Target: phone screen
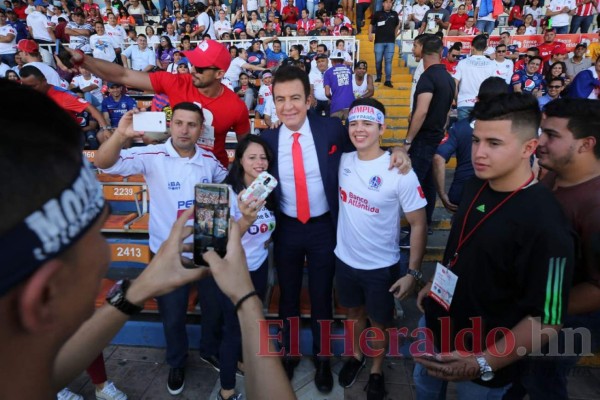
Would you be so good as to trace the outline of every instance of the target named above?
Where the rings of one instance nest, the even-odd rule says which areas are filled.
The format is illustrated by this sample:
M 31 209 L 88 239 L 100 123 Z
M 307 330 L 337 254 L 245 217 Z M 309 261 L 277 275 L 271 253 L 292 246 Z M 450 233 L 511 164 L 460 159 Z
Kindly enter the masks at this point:
M 230 208 L 229 199 L 229 188 L 227 185 L 215 184 L 196 184 L 195 189 L 194 232 L 194 263 L 197 265 L 207 265 L 202 256 L 203 253 L 209 250 L 213 250 L 221 256 L 225 256 L 228 237 Z

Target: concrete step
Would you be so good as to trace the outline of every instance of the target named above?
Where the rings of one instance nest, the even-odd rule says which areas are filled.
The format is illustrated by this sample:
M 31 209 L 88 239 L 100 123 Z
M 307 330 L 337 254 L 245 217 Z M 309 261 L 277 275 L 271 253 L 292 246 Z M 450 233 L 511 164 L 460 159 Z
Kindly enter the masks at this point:
M 388 105 L 384 103 L 386 107 L 386 115 L 391 116 L 407 116 L 410 112 L 410 108 L 408 104 L 406 105 Z

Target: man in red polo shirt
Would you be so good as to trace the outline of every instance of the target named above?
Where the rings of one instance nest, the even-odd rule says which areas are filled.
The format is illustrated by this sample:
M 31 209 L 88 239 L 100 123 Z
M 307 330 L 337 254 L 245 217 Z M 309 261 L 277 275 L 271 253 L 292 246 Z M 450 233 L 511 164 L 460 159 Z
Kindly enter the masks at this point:
M 282 13 L 282 18 L 285 25 L 293 28 L 291 29 L 296 29 L 297 26 L 297 22 L 299 18 L 299 12 L 298 8 L 294 6 L 294 0 L 288 0 L 288 5 L 283 8 Z
M 562 49 L 566 50 L 566 46 L 563 42 L 555 41 L 556 33 L 554 29 L 550 29 L 545 32 L 544 37 L 544 43 L 538 46 L 539 51 L 539 55 L 542 59 L 544 64 L 548 62 L 552 58 L 552 54 L 555 50 L 562 50 Z
M 71 61 L 76 65 L 82 65 L 93 74 L 103 79 L 144 90 L 167 95 L 173 107 L 181 102 L 196 102 L 202 106 L 205 118 L 203 130 L 198 143 L 203 148 L 213 152 L 224 167 L 228 166 L 229 162 L 225 147 L 226 134 L 230 131 L 235 131 L 239 140 L 248 134 L 250 130 L 249 116 L 245 103 L 234 93 L 220 82 L 232 61 L 229 52 L 225 46 L 213 40 L 204 40 L 193 50 L 184 52 L 185 56 L 193 67 L 191 74 L 174 74 L 167 72 L 156 72 L 151 74 L 144 72 L 127 69 L 119 65 L 85 55 L 76 51 L 72 52 Z

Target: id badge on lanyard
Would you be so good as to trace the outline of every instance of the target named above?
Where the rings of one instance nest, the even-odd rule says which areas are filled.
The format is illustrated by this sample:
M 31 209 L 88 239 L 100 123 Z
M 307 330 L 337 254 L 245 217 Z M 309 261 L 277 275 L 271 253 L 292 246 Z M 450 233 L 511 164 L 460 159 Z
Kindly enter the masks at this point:
M 434 277 L 430 291 L 428 295 L 431 298 L 444 308 L 447 311 L 449 311 L 458 279 L 458 276 L 449 269 L 438 262 L 436 268 Z

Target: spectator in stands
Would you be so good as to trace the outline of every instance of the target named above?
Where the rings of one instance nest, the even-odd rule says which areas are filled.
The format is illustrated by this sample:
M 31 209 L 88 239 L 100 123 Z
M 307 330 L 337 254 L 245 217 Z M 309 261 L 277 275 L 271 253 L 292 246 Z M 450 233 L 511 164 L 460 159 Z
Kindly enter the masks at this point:
M 109 62 L 115 62 L 116 58 L 115 43 L 112 37 L 106 33 L 104 24 L 99 21 L 95 23 L 95 34 L 90 36 L 89 43 L 93 56 L 96 58 L 102 59 Z
M 555 40 L 556 35 L 556 31 L 552 28 L 547 30 L 544 34 L 544 43 L 538 46 L 539 51 L 539 55 L 542 59 L 543 63 L 546 63 L 551 60 L 553 53 L 566 50 L 566 45 L 562 42 Z
M 28 36 L 28 31 L 27 24 L 23 20 L 19 20 L 15 11 L 11 9 L 7 9 L 6 12 L 7 19 L 7 23 L 15 29 L 16 33 L 16 40 L 17 44 L 21 39 L 26 39 Z
M 20 82 L 20 78 L 17 72 L 13 70 L 10 70 L 6 71 L 4 78 L 11 81 Z
M 493 11 L 492 2 L 485 0 L 477 0 L 477 4 L 475 8 L 474 15 L 476 18 L 476 26 L 480 33 L 484 33 L 491 34 L 495 26 L 496 20 L 493 15 Z
M 382 65 L 385 57 L 385 78 L 384 87 L 394 88 L 391 82 L 392 72 L 392 61 L 395 49 L 395 39 L 398 35 L 400 28 L 400 22 L 397 13 L 392 10 L 392 0 L 385 0 L 383 3 L 383 10 L 375 12 L 372 17 L 369 27 L 369 33 L 368 37 L 371 42 L 376 42 L 374 47 L 376 67 L 376 78 L 375 82 L 381 82 L 382 78 Z
M 241 72 L 237 81 L 237 85 L 234 88 L 234 92 L 243 100 L 247 107 L 248 111 L 254 110 L 255 90 L 256 90 L 253 84 L 250 83 L 249 75 L 245 72 Z
M 543 3 L 539 0 L 527 0 L 524 9 L 524 15 L 530 14 L 534 16 L 535 26 L 540 26 L 543 15 Z
M 285 27 L 289 27 L 292 29 L 297 29 L 297 22 L 300 17 L 300 14 L 298 8 L 294 6 L 294 0 L 287 0 L 287 4 L 282 10 L 281 17 Z
M 537 97 L 541 97 L 544 90 L 544 76 L 536 71 L 538 71 L 542 62 L 541 58 L 539 56 L 535 56 L 528 59 L 526 70 L 517 70 L 511 79 L 512 88 L 514 92 L 519 92 L 530 93 Z
M 304 65 L 306 73 L 310 73 L 311 69 L 311 60 L 306 56 L 302 54 L 303 50 L 303 46 L 300 44 L 295 44 L 290 47 L 290 52 L 289 50 L 290 55 L 282 61 L 282 65 L 293 65 L 297 63 Z
M 507 86 L 509 84 L 514 73 L 514 66 L 512 60 L 506 58 L 507 46 L 502 43 L 495 47 L 495 58 L 494 60 L 496 64 L 496 75 L 506 81 Z
M 191 66 L 187 58 L 183 57 L 181 50 L 176 50 L 173 54 L 173 61 L 165 70 L 174 74 L 181 73 L 189 73 L 191 70 Z M 186 65 L 187 71 L 183 71 L 180 67 L 182 67 Z
M 415 25 L 415 29 L 420 29 L 423 23 L 426 12 L 429 11 L 430 7 L 425 0 L 417 0 L 417 3 L 412 6 L 412 14 L 410 15 L 410 19 Z
M 566 311 L 575 251 L 572 232 L 558 202 L 550 195 L 548 189 L 537 183 L 530 161 L 537 147 L 541 114 L 536 100 L 529 95 L 513 93 L 496 96 L 490 101 L 477 103 L 473 111 L 474 123 L 472 157 L 477 179 L 467 183 L 450 235 L 441 266 L 448 265 L 459 284 L 451 288 L 439 279 L 434 279 L 434 286 L 450 289 L 450 296 L 431 296 L 431 282 L 418 294 L 417 304 L 426 313 L 420 324 L 429 334 L 427 352 L 444 352 L 438 357 L 415 357 L 416 366 L 413 374 L 418 398 L 445 398 L 447 381 L 454 381 L 459 399 L 502 399 L 518 372 L 518 362 L 531 352 L 535 353 L 559 331 Z M 476 206 L 485 211 L 486 219 L 465 242 L 459 239 L 477 211 Z M 460 337 L 465 333 L 462 329 L 473 326 L 474 318 L 481 319 L 483 327 L 468 344 Z M 502 198 L 507 200 L 491 214 L 488 210 L 490 196 L 494 196 L 503 191 Z M 505 338 L 490 333 L 499 328 L 512 338 L 510 349 L 500 355 L 491 349 L 507 349 Z M 544 307 L 556 296 L 561 296 L 554 301 L 557 307 Z M 557 282 L 557 290 L 545 290 L 552 282 Z M 545 333 L 532 341 L 532 336 L 541 331 Z M 497 279 L 509 273 L 512 279 Z M 481 343 L 481 347 L 473 348 L 472 343 Z M 488 260 L 482 268 L 481 259 Z M 511 272 L 503 270 L 510 264 Z M 524 310 L 519 304 L 529 304 Z M 499 295 L 491 300 L 491 293 Z
M 341 199 L 335 252 L 336 271 L 335 275 L 337 292 L 340 304 L 348 309 L 347 317 L 355 323 L 353 332 L 363 332 L 367 327 L 367 318 L 372 327 L 384 332 L 393 323 L 394 299 L 403 299 L 411 294 L 421 280 L 421 264 L 426 245 L 427 231 L 424 208 L 426 204 L 416 174 L 411 171 L 405 176 L 389 170 L 389 160 L 392 156 L 380 148 L 379 141 L 385 130 L 385 107 L 378 101 L 371 98 L 357 100 L 352 103 L 349 116 L 349 137 L 357 151 L 343 154 L 340 161 L 339 190 Z M 386 393 L 383 364 L 389 339 L 387 332 L 367 353 L 360 344 L 358 335 L 351 334 L 353 355 L 346 360 L 339 374 L 339 385 L 348 389 L 353 385 L 368 358 L 372 359 L 369 380 L 366 387 L 367 399 L 385 399 Z M 400 218 L 402 211 L 412 228 L 412 248 L 407 273 L 400 278 L 400 252 L 397 246 Z M 353 194 L 361 196 L 369 205 L 378 209 L 377 213 L 354 205 L 351 199 Z M 389 190 L 373 190 L 373 176 L 384 182 L 392 184 Z M 363 240 L 375 235 L 379 238 L 375 240 Z
M 525 70 L 530 59 L 539 55 L 539 49 L 536 47 L 532 47 L 528 48 L 523 58 L 520 59 L 515 62 L 515 67 L 514 71 L 516 72 L 520 70 Z M 537 72 L 540 73 L 543 71 L 542 67 L 541 65 Z
M 84 99 L 98 109 L 102 104 L 104 98 L 102 92 L 102 79 L 92 75 L 89 71 L 82 67 L 79 70 L 80 74 L 74 77 L 69 86 L 69 90 L 76 88 L 80 90 Z
M 325 87 L 325 94 L 331 101 L 331 105 L 330 110 L 331 116 L 339 118 L 344 122 L 347 118 L 350 105 L 354 100 L 352 70 L 344 63 L 345 59 L 344 54 L 338 50 L 334 50 L 330 58 L 332 65 L 325 73 L 323 77 L 323 83 Z
M 109 126 L 116 127 L 123 116 L 130 110 L 137 108 L 137 104 L 135 100 L 127 95 L 123 94 L 123 87 L 121 84 L 112 82 L 107 83 L 108 90 L 108 94 L 102 102 L 101 109 L 106 120 L 110 122 Z
M 566 64 L 562 61 L 558 61 L 554 63 L 549 67 L 544 77 L 545 82 L 544 85 L 546 86 L 552 78 L 559 77 L 564 80 L 565 87 L 570 84 L 571 80 L 567 78 L 566 71 Z
M 546 10 L 546 17 L 552 17 L 552 29 L 558 34 L 567 34 L 569 30 L 570 16 L 575 14 L 577 8 L 575 0 L 551 0 Z
M 552 67 L 555 63 L 559 62 L 563 62 L 563 64 L 567 57 L 568 51 L 566 48 L 560 47 L 556 47 L 552 52 L 551 59 L 547 62 L 544 64 L 543 73 L 546 74 Z M 566 66 L 565 68 L 565 73 L 566 71 Z
M 479 34 L 480 32 L 478 28 L 474 26 L 475 22 L 475 18 L 473 16 L 469 16 L 466 20 L 465 22 L 465 26 L 459 29 L 458 34 L 460 36 L 473 36 Z
M 541 110 L 543 111 L 544 107 L 550 102 L 559 98 L 566 85 L 564 79 L 558 76 L 556 77 L 552 77 L 546 80 L 546 84 L 545 86 L 546 90 L 546 94 L 538 98 L 539 105 Z
M 120 55 L 124 47 L 124 44 L 127 37 L 127 33 L 123 27 L 119 25 L 118 20 L 115 14 L 108 14 L 108 22 L 105 26 L 106 35 L 110 36 L 114 44 L 116 54 L 120 60 Z
M 372 75 L 367 73 L 368 67 L 367 62 L 363 60 L 359 60 L 356 64 L 354 71 L 352 83 L 353 91 L 355 99 L 364 98 L 368 98 L 373 97 L 374 93 L 374 87 Z
M 177 49 L 172 45 L 171 41 L 168 36 L 161 36 L 159 46 L 156 50 L 156 56 L 157 66 L 161 69 L 165 70 L 168 66 L 168 65 L 174 61 L 174 54 Z
M 137 45 L 138 46 L 132 45 L 126 48 L 122 53 L 121 58 L 125 67 L 138 71 L 146 72 L 151 71 L 156 68 L 156 55 L 154 51 L 147 46 L 147 37 L 143 34 L 139 34 L 136 41 Z
M 418 81 L 419 81 L 420 77 L 424 71 L 424 64 L 422 58 L 422 47 L 424 39 L 430 34 L 420 34 L 415 37 L 413 41 L 412 54 L 418 64 L 413 74 L 412 79 L 411 89 L 410 96 L 410 113 L 408 118 L 409 122 L 414 108 L 414 95 Z
M 452 45 L 448 52 L 447 56 L 440 61 L 444 64 L 449 74 L 454 78 L 456 72 L 456 68 L 458 64 L 461 53 L 461 48 L 459 45 L 460 41 Z
M 443 0 L 433 0 L 433 7 L 425 13 L 420 29 L 419 33 L 435 33 L 443 30 L 448 29 L 449 25 L 450 12 L 442 7 L 443 3 Z
M 267 62 L 265 53 L 261 50 L 263 44 L 262 40 L 255 39 L 251 43 L 250 47 L 248 49 L 248 57 L 247 62 L 253 65 L 258 66 L 265 67 Z M 260 74 L 256 72 L 252 74 L 256 77 Z
M 16 66 L 15 60 L 16 48 L 16 40 L 17 32 L 11 25 L 7 23 L 7 19 L 6 12 L 2 9 L 0 9 L 0 62 L 4 62 L 6 64 L 10 67 Z
M 25 67 L 30 65 L 35 67 L 42 72 L 49 84 L 55 86 L 65 89 L 68 87 L 68 83 L 62 80 L 56 70 L 43 61 L 42 63 L 42 57 L 40 53 L 41 49 L 35 41 L 26 39 L 20 40 L 17 45 L 18 55 Z
M 278 67 L 281 63 L 287 56 L 281 49 L 282 44 L 277 38 L 276 36 L 269 38 L 264 38 L 262 45 L 266 55 L 266 67 L 270 69 Z M 269 47 L 269 43 L 272 43 L 272 47 L 273 48 Z
M 573 57 L 570 58 L 565 61 L 566 67 L 566 73 L 568 78 L 572 80 L 578 73 L 592 66 L 592 61 L 585 56 L 587 49 L 586 45 L 582 43 L 577 44 L 573 53 Z
M 524 16 L 523 25 L 525 29 L 523 33 L 524 34 L 529 35 L 533 35 L 537 34 L 537 28 L 534 24 L 535 22 L 534 18 L 532 14 L 528 14 Z
M 524 0 L 516 0 L 512 6 L 509 11 L 508 25 L 517 27 L 523 25 L 524 14 L 523 13 L 523 6 Z
M 55 40 L 53 29 L 46 15 L 48 4 L 42 0 L 35 0 L 33 3 L 35 10 L 29 13 L 26 19 L 28 28 L 33 39 L 40 44 L 53 44 Z
M 571 20 L 569 33 L 574 34 L 580 29 L 580 33 L 588 33 L 589 29 L 592 24 L 594 15 L 594 8 L 598 8 L 598 4 L 596 0 L 583 0 L 576 2 L 577 7 L 574 14 L 572 15 Z
M 224 78 L 229 80 L 233 88 L 239 86 L 239 74 L 245 70 L 250 71 L 264 71 L 266 68 L 259 66 L 253 65 L 248 62 L 248 51 L 243 48 L 239 48 L 237 57 L 231 61 L 229 67 L 225 73 Z
M 474 105 L 481 83 L 486 79 L 490 77 L 496 76 L 496 63 L 486 58 L 483 54 L 487 47 L 487 35 L 482 34 L 477 36 L 472 40 L 471 49 L 471 56 L 459 62 L 457 66 L 454 78 L 456 82 L 457 90 L 457 116 L 458 120 L 467 118 Z
M 464 4 L 460 4 L 458 8 L 456 13 L 452 14 L 449 19 L 449 28 L 448 35 L 451 36 L 458 35 L 462 27 L 464 32 L 465 23 L 469 17 L 466 11 Z
M 147 25 L 145 29 L 145 33 L 147 38 L 148 46 L 153 49 L 155 50 L 159 47 L 160 43 L 160 36 L 155 34 L 155 31 L 153 27 L 149 25 Z
M 328 56 L 324 51 L 316 55 L 315 64 L 311 69 L 309 76 L 309 80 L 311 89 L 311 100 L 312 98 L 311 108 L 316 114 L 316 115 L 328 117 L 330 116 L 330 101 L 325 92 L 324 79 L 324 74 L 329 68 L 329 61 Z
M 600 71 L 600 55 L 591 67 L 578 73 L 575 77 L 569 89 L 569 97 L 575 98 L 600 99 L 600 81 L 599 77 Z
M 208 34 L 213 41 L 217 38 L 215 33 L 214 26 L 214 19 L 208 14 L 206 6 L 201 1 L 197 5 L 198 14 L 197 21 L 198 25 L 196 29 L 200 37 Z
M 450 212 L 455 213 L 461 201 L 464 185 L 475 175 L 471 158 L 473 135 L 473 126 L 470 117 L 453 123 L 448 131 L 448 135 L 444 138 L 438 147 L 433 159 L 432 169 L 437 193 L 445 208 Z M 489 77 L 481 84 L 477 97 L 477 101 L 489 101 L 499 95 L 509 93 L 509 85 L 499 77 Z M 446 170 L 445 166 L 454 154 L 457 164 L 454 171 L 453 180 L 447 193 L 445 184 Z
M 130 16 L 126 8 L 122 7 L 119 10 L 118 23 L 126 32 L 135 31 L 136 22 L 134 18 Z
M 264 114 L 264 109 L 267 102 L 272 96 L 272 74 L 270 70 L 264 70 L 261 75 L 261 84 L 258 90 L 258 100 L 255 109 L 261 116 Z
M 89 38 L 93 31 L 93 26 L 85 22 L 85 18 L 84 14 L 80 12 L 71 14 L 72 21 L 67 24 L 65 32 L 70 38 L 69 48 L 74 49 L 78 49 L 87 54 L 91 54 L 92 50 L 89 44 Z
M 424 66 L 424 71 L 417 83 L 414 96 L 416 102 L 413 109 L 409 127 L 404 142 L 404 146 L 407 150 L 411 159 L 413 168 L 422 186 L 424 195 L 427 201 L 427 225 L 431 228 L 432 216 L 435 205 L 435 189 L 432 171 L 432 160 L 438 146 L 444 136 L 448 114 L 454 98 L 456 90 L 455 80 L 449 75 L 444 65 L 440 63 L 443 46 L 441 39 L 434 35 L 427 35 L 422 41 L 422 48 L 421 53 Z M 410 245 L 403 238 L 403 246 Z
M 227 17 L 225 10 L 221 9 L 220 9 L 218 13 L 218 15 L 219 19 L 214 23 L 214 27 L 215 33 L 218 38 L 222 38 L 224 32 L 225 33 L 231 33 L 232 30 L 231 25 Z
M 174 23 L 168 23 L 165 28 L 165 32 L 163 32 L 163 36 L 168 36 L 172 43 L 176 43 L 179 40 L 175 25 Z
M 146 19 L 146 11 L 145 6 L 141 4 L 139 0 L 130 0 L 130 4 L 127 10 L 128 14 L 134 19 L 137 26 L 144 26 Z

